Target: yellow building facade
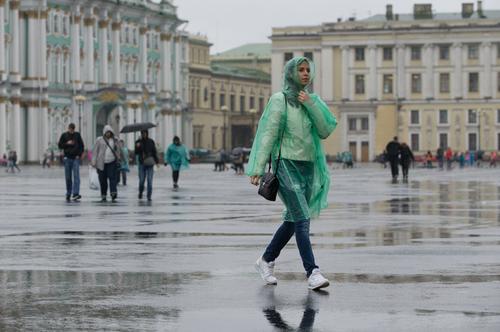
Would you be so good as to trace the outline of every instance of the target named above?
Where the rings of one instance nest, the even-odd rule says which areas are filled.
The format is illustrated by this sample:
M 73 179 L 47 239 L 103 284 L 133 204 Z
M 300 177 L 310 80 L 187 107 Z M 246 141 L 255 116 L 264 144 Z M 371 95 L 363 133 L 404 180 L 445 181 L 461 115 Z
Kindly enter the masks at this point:
M 193 148 L 201 148 L 216 151 L 222 148 L 228 150 L 237 147 L 250 147 L 259 118 L 270 96 L 271 78 L 269 74 L 259 69 L 238 67 L 233 64 L 222 61 L 212 63 L 209 53 L 211 45 L 205 37 L 192 35 L 189 39 L 190 62 L 189 71 L 189 101 L 192 112 L 193 134 Z
M 438 147 L 449 147 L 458 152 L 483 150 L 487 151 L 500 150 L 500 10 L 484 10 L 480 1 L 475 9 L 473 4 L 463 4 L 461 10 L 456 13 L 433 13 L 431 5 L 415 4 L 413 14 L 394 14 L 391 5 L 387 5 L 385 15 L 376 15 L 360 21 L 353 19 L 315 26 L 274 28 L 272 35 L 272 90 L 279 89 L 284 63 L 293 56 L 304 55 L 312 59 L 316 66 L 316 77 L 313 88 L 325 101 L 338 118 L 339 125 L 335 133 L 325 141 L 326 152 L 331 155 L 350 150 L 358 161 L 370 161 L 383 151 L 386 144 L 396 135 L 401 142 L 406 142 L 416 154 L 423 154 L 429 150 L 434 153 Z

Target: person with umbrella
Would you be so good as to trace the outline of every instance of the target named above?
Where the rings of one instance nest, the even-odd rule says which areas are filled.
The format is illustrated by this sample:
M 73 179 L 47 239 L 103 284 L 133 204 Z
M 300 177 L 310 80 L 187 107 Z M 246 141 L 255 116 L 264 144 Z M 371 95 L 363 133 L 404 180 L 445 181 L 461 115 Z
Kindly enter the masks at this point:
M 139 193 L 138 198 L 141 199 L 143 198 L 144 186 L 145 181 L 147 178 L 147 200 L 150 201 L 152 200 L 152 190 L 153 182 L 154 166 L 159 163 L 156 146 L 154 140 L 149 138 L 148 129 L 141 129 L 141 138 L 135 142 L 135 155 L 137 159 L 138 164 L 139 176 Z
M 165 161 L 165 167 L 168 163 L 171 166 L 172 170 L 173 185 L 174 189 L 178 189 L 178 182 L 180 170 L 183 169 L 188 168 L 189 164 L 189 159 L 188 155 L 187 150 L 184 145 L 182 145 L 179 137 L 175 135 L 172 145 L 171 143 L 165 152 L 164 163 Z

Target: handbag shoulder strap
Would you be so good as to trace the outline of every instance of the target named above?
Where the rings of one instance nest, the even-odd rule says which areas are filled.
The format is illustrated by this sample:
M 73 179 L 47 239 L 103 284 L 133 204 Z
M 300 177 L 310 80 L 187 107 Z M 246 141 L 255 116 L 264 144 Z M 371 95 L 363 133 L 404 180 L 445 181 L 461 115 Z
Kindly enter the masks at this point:
M 110 145 L 105 137 L 103 135 L 103 140 L 104 140 L 106 144 L 110 149 L 114 155 L 116 159 L 117 163 L 120 159 L 113 148 Z M 115 141 L 115 147 L 117 146 Z
M 286 128 L 287 112 L 287 98 L 285 93 L 283 93 L 284 97 L 285 109 L 285 119 L 282 131 L 280 137 L 279 146 L 279 150 L 275 173 L 277 173 L 279 167 L 279 163 L 281 158 L 281 152 L 282 142 L 284 134 Z M 272 159 L 272 155 L 270 155 L 269 164 L 269 166 L 268 173 L 271 169 Z

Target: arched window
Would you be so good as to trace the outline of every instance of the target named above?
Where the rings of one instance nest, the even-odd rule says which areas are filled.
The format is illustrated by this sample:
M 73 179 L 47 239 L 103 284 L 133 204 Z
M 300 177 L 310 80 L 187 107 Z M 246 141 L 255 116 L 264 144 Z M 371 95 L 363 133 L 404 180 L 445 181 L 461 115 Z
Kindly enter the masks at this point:
M 58 33 L 59 31 L 59 17 L 56 13 L 54 16 L 54 30 L 53 28 L 54 33 Z

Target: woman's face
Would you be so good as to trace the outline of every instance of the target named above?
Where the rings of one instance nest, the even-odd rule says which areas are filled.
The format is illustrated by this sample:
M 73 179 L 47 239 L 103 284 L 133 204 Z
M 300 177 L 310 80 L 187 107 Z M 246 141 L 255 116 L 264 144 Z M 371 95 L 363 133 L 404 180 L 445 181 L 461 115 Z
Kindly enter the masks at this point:
M 303 61 L 298 67 L 299 80 L 301 84 L 305 86 L 305 85 L 309 84 L 310 78 L 310 67 L 308 63 L 309 62 Z

